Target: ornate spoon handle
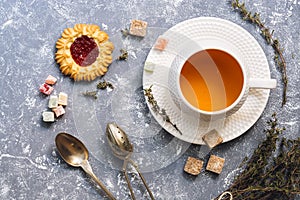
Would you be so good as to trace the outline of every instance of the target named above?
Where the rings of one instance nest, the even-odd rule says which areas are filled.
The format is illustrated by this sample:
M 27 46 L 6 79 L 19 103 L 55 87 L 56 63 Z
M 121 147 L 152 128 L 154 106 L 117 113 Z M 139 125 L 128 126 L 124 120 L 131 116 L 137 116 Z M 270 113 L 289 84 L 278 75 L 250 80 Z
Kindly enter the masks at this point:
M 129 162 L 134 166 L 140 177 L 150 196 L 151 199 L 154 200 L 154 197 L 149 187 L 148 186 L 144 177 L 140 171 L 137 165 L 134 161 L 130 159 Z
M 93 180 L 99 185 L 108 196 L 109 199 L 112 200 L 116 200 L 116 199 L 112 194 L 104 185 L 97 177 L 93 172 L 91 167 L 88 161 L 84 162 L 83 161 L 81 168 L 82 166 L 82 168 L 86 173 L 90 175 Z

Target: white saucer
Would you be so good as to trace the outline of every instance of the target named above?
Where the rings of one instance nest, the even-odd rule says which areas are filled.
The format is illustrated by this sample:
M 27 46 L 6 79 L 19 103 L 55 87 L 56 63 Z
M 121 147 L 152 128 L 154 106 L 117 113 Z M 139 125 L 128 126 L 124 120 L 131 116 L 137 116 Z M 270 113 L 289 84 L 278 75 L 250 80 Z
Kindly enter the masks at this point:
M 175 57 L 175 53 L 180 45 L 184 44 L 187 39 L 194 41 L 201 45 L 201 40 L 206 40 L 208 39 L 217 40 L 229 43 L 239 50 L 250 70 L 250 77 L 261 78 L 270 78 L 270 71 L 266 56 L 258 43 L 253 36 L 241 27 L 229 21 L 217 18 L 209 17 L 200 17 L 181 22 L 165 32 L 161 37 L 168 39 L 168 44 L 164 51 L 160 51 L 152 48 L 145 62 L 145 66 L 151 63 L 155 66 L 152 73 L 144 70 L 143 77 L 143 87 L 148 88 L 152 85 L 152 92 L 160 107 L 165 109 L 172 122 L 178 127 L 182 134 L 176 130 L 168 123 L 166 123 L 160 115 L 154 113 L 149 104 L 148 105 L 154 117 L 164 129 L 174 136 L 189 143 L 204 144 L 201 137 L 207 132 L 209 124 L 199 123 L 199 120 L 182 114 L 171 98 L 170 92 L 168 89 L 168 74 L 171 64 Z M 225 119 L 224 126 L 218 131 L 226 142 L 238 137 L 247 131 L 258 119 L 262 113 L 267 103 L 270 91 L 266 89 L 264 90 L 254 89 L 249 92 L 247 100 L 243 105 L 236 113 Z

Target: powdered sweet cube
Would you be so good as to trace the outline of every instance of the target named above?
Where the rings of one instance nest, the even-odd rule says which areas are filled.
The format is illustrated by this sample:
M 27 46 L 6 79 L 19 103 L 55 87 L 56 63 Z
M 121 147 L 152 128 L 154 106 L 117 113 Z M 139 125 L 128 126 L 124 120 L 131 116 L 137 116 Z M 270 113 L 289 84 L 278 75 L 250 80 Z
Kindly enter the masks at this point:
M 192 157 L 188 157 L 188 158 L 185 165 L 184 170 L 186 172 L 193 175 L 198 175 L 200 173 L 203 166 L 203 161 Z
M 147 22 L 140 20 L 132 20 L 131 23 L 129 33 L 132 35 L 143 37 L 146 35 L 147 27 Z
M 42 113 L 43 121 L 46 122 L 54 122 L 54 113 L 50 111 L 45 111 Z
M 211 130 L 211 131 L 205 134 L 202 138 L 203 140 L 209 148 L 212 148 L 222 143 L 223 141 L 223 139 L 216 130 Z
M 65 114 L 65 108 L 64 110 L 63 106 L 59 106 L 57 107 L 52 109 L 52 110 L 55 114 L 56 117 L 58 117 L 64 114 Z
M 55 95 L 51 95 L 49 99 L 48 106 L 50 108 L 56 108 L 58 105 L 58 97 Z
M 67 105 L 68 95 L 66 93 L 62 92 L 60 92 L 58 96 L 58 104 L 61 105 L 66 106 Z
M 47 95 L 50 95 L 54 89 L 54 88 L 49 85 L 45 83 L 41 85 L 39 89 L 40 91 L 41 92 Z
M 209 159 L 208 163 L 206 167 L 206 170 L 219 174 L 220 174 L 224 165 L 225 159 L 214 155 L 211 155 Z
M 46 78 L 45 83 L 52 85 L 54 85 L 57 81 L 57 79 L 51 75 L 50 75 Z
M 144 70 L 148 72 L 153 72 L 155 68 L 155 63 L 150 62 L 146 62 L 144 66 Z
M 154 46 L 155 49 L 162 51 L 165 49 L 168 43 L 168 40 L 164 38 L 160 37 L 159 37 L 156 42 Z

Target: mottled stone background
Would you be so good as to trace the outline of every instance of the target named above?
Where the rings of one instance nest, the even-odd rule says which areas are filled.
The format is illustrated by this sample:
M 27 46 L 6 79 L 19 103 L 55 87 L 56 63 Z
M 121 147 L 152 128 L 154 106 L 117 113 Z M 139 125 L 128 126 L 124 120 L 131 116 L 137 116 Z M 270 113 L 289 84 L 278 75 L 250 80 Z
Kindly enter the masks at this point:
M 226 189 L 239 171 L 238 167 L 245 156 L 250 156 L 265 136 L 262 130 L 266 128 L 266 121 L 277 111 L 280 125 L 286 127 L 285 136 L 292 139 L 299 136 L 300 95 L 299 91 L 300 41 L 300 4 L 299 0 L 255 1 L 245 1 L 249 10 L 259 13 L 268 27 L 275 30 L 274 35 L 279 38 L 287 61 L 287 72 L 289 80 L 286 106 L 281 107 L 282 91 L 281 74 L 273 62 L 273 49 L 265 43 L 257 28 L 241 19 L 238 13 L 234 12 L 228 1 L 208 0 L 166 0 L 140 1 L 134 0 L 124 1 L 120 0 L 108 1 L 81 0 L 77 1 L 69 0 L 64 1 L 54 0 L 1 0 L 0 5 L 0 126 L 0 199 L 96 199 L 103 198 L 103 192 L 95 186 L 88 176 L 81 170 L 69 167 L 58 155 L 55 148 L 54 139 L 58 132 L 66 131 L 80 137 L 91 149 L 90 161 L 95 173 L 119 199 L 129 199 L 129 194 L 123 176 L 119 170 L 120 161 L 113 159 L 104 136 L 105 124 L 122 116 L 122 109 L 133 111 L 132 116 L 152 122 L 151 129 L 138 120 L 133 123 L 137 133 L 130 133 L 136 151 L 150 151 L 164 147 L 175 138 L 161 129 L 150 115 L 141 90 L 129 90 L 133 88 L 141 89 L 142 67 L 153 41 L 155 37 L 179 22 L 199 16 L 210 16 L 223 18 L 239 24 L 254 36 L 262 47 L 269 61 L 271 76 L 279 81 L 278 89 L 271 91 L 269 101 L 260 119 L 242 136 L 213 150 L 213 153 L 226 159 L 223 171 L 219 176 L 203 171 L 198 177 L 192 177 L 183 172 L 184 163 L 188 156 L 204 158 L 207 152 L 204 147 L 176 142 L 180 147 L 174 147 L 176 153 L 169 152 L 170 159 L 163 160 L 160 154 L 153 154 L 160 166 L 145 174 L 145 178 L 157 199 L 211 199 Z M 109 34 L 116 47 L 114 56 L 118 55 L 118 49 L 124 47 L 129 50 L 129 57 L 127 62 L 114 63 L 110 68 L 105 78 L 116 86 L 116 90 L 100 91 L 98 100 L 88 99 L 84 102 L 73 94 L 79 91 L 93 88 L 97 82 L 82 84 L 75 83 L 68 77 L 62 76 L 54 59 L 55 43 L 65 28 L 71 27 L 77 23 L 96 23 Z M 63 91 L 69 94 L 70 98 L 65 115 L 52 124 L 42 123 L 41 112 L 47 110 L 48 98 L 38 91 L 39 86 L 43 83 L 48 74 L 58 77 L 58 82 L 55 86 L 55 93 Z M 120 35 L 120 30 L 127 26 L 132 18 L 148 21 L 149 33 L 154 35 L 146 43 L 141 41 L 136 45 L 127 43 Z M 91 114 L 97 119 L 99 138 L 92 134 L 87 136 L 89 129 L 83 125 L 87 119 L 80 118 L 78 111 L 83 105 L 92 110 Z M 147 193 L 136 173 L 130 168 L 135 193 L 138 199 L 147 199 Z M 97 141 L 101 145 L 98 152 L 91 140 Z M 122 87 L 129 88 L 128 92 L 120 93 Z M 142 167 L 144 162 L 134 157 Z M 119 102 L 119 107 L 112 107 Z M 147 131 L 148 136 L 141 135 Z

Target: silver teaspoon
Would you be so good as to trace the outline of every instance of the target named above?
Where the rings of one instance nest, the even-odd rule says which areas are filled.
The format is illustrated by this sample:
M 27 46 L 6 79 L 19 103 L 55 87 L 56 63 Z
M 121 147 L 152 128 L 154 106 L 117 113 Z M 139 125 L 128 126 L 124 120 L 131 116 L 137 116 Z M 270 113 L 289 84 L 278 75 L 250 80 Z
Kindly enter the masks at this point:
M 145 180 L 145 179 L 139 170 L 137 164 L 130 158 L 133 152 L 133 146 L 130 142 L 126 133 L 115 123 L 108 123 L 107 126 L 106 131 L 108 142 L 114 154 L 114 155 L 123 160 L 124 160 L 123 167 L 123 172 L 131 194 L 132 199 L 135 200 L 135 197 L 128 177 L 127 170 L 128 162 L 132 164 L 138 173 L 151 198 L 153 200 L 154 200 L 154 197 Z

